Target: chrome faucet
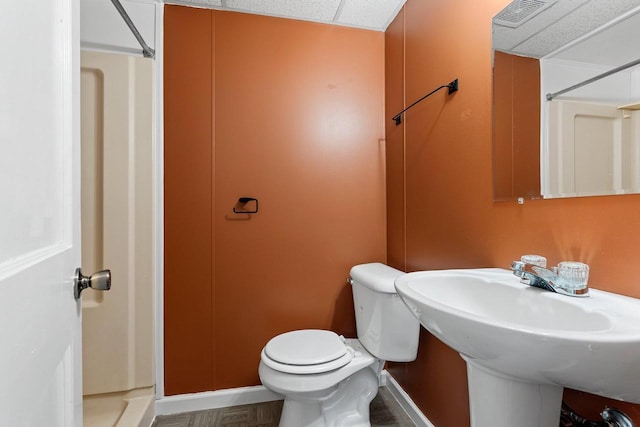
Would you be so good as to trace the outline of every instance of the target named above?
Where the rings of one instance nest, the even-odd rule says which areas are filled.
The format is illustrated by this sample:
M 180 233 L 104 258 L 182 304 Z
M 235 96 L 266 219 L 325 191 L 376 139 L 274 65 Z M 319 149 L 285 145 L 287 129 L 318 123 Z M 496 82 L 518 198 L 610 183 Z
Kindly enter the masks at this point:
M 536 287 L 561 294 L 570 296 L 585 297 L 589 296 L 587 283 L 578 287 L 572 286 L 561 276 L 556 272 L 540 266 L 520 261 L 512 261 L 511 268 L 514 275 L 521 278 L 521 283 Z

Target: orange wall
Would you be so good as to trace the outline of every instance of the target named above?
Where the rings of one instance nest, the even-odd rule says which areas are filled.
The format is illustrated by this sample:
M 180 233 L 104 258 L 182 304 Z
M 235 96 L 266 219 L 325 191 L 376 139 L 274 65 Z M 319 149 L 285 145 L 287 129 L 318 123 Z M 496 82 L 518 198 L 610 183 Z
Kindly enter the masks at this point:
M 405 105 L 404 88 L 404 9 L 402 9 L 395 20 L 389 26 L 385 34 L 385 89 L 386 169 L 387 255 L 387 263 L 401 270 L 405 270 L 405 183 L 405 167 L 404 126 L 397 126 L 388 118 L 403 110 Z
M 590 263 L 590 282 L 593 287 L 640 298 L 636 267 L 640 254 L 637 243 L 640 239 L 640 195 L 526 201 L 523 206 L 512 202 L 492 202 L 492 113 L 491 18 L 509 2 L 505 0 L 478 1 L 464 0 L 408 0 L 403 11 L 386 32 L 386 71 L 405 76 L 402 82 L 387 80 L 385 121 L 387 136 L 387 158 L 388 184 L 388 260 L 394 266 L 411 271 L 427 269 L 489 267 L 508 267 L 511 261 L 526 253 L 545 254 L 551 264 L 570 259 Z M 409 364 L 394 364 L 389 369 L 434 424 L 439 427 L 457 427 L 469 425 L 469 419 L 465 364 L 457 354 L 423 331 L 417 361 Z M 605 402 L 621 408 L 640 423 L 640 407 L 607 400 L 568 390 L 564 397 L 569 404 L 584 415 L 596 419 Z M 397 129 L 390 118 L 400 110 L 398 103 L 404 97 L 406 105 L 438 86 L 456 78 L 460 78 L 460 90 L 450 97 L 442 90 L 407 113 L 402 124 Z
M 260 384 L 257 373 L 261 347 L 274 335 L 295 328 L 324 328 L 355 337 L 352 293 L 345 281 L 353 264 L 386 260 L 383 122 L 384 92 L 384 33 L 237 13 L 165 6 L 165 390 L 167 395 Z M 239 197 L 258 197 L 260 212 L 250 217 L 231 212 Z
M 166 6 L 164 52 L 164 101 L 165 124 L 164 167 L 165 263 L 164 280 L 165 388 L 168 394 L 211 389 L 213 377 L 213 315 L 212 311 L 213 291 L 211 278 L 213 273 L 212 178 L 214 147 L 212 121 L 212 18 L 210 13 L 196 13 L 194 9 Z

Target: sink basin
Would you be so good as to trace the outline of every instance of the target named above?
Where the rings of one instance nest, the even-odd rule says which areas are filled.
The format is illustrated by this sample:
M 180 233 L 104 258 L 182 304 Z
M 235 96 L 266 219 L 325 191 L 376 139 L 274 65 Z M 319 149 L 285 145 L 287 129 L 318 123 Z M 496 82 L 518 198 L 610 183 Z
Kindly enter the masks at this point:
M 573 298 L 521 284 L 511 271 L 500 269 L 468 269 L 416 272 L 403 275 L 394 283 L 400 296 L 426 329 L 460 354 L 467 363 L 469 382 L 472 426 L 558 426 L 563 386 L 633 403 L 640 403 L 640 300 L 593 289 L 588 298 Z M 496 413 L 508 418 L 503 425 L 496 422 Z M 532 418 L 527 425 L 526 417 Z

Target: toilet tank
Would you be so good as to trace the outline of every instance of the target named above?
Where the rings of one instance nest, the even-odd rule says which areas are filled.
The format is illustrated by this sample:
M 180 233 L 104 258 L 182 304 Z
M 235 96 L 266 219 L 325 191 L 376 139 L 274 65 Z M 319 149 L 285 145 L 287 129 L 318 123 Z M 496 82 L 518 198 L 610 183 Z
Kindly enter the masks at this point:
M 415 360 L 417 353 L 420 325 L 418 319 L 412 314 L 398 295 L 394 286 L 395 279 L 405 273 L 380 263 L 368 263 L 354 266 L 350 271 L 358 339 L 369 352 L 375 356 L 386 361 L 406 362 Z

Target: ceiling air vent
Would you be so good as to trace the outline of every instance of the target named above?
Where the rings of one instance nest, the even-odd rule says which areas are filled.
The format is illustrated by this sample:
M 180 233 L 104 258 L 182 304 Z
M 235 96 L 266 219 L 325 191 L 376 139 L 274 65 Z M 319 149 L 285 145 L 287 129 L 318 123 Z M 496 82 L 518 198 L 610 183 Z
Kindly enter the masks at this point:
M 498 25 L 515 28 L 518 27 L 556 2 L 558 0 L 514 0 L 501 11 L 493 18 L 493 23 Z

